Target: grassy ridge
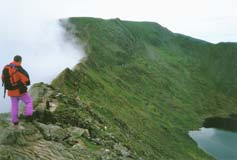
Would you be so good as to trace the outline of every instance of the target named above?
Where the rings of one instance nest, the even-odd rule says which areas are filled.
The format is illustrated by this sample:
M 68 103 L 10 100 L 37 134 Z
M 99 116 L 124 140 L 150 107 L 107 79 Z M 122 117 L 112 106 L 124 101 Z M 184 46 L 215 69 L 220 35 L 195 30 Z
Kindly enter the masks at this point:
M 72 32 L 86 44 L 87 61 L 77 65 L 73 71 L 67 69 L 55 79 L 52 84 L 66 94 L 75 97 L 79 95 L 82 101 L 90 106 L 94 113 L 103 117 L 108 126 L 108 132 L 111 132 L 132 150 L 145 159 L 212 159 L 211 157 L 202 152 L 188 136 L 188 131 L 201 127 L 203 120 L 207 117 L 215 115 L 224 116 L 237 111 L 235 107 L 237 102 L 235 98 L 237 80 L 235 63 L 237 57 L 233 53 L 237 51 L 236 44 L 220 44 L 216 45 L 182 35 L 172 33 L 172 32 L 155 23 L 147 22 L 134 22 L 122 21 L 118 19 L 111 20 L 107 20 L 88 18 L 70 18 L 70 23 L 74 25 Z M 72 30 L 71 25 L 66 26 L 68 31 Z

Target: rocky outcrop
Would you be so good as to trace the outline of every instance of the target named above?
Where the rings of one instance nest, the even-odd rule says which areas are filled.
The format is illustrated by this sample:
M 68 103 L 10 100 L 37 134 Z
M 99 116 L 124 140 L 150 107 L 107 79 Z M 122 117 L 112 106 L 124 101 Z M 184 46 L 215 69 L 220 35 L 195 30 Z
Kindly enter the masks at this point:
M 41 133 L 34 124 L 30 124 L 23 122 L 21 122 L 21 128 L 16 128 L 18 127 L 11 126 L 11 124 L 6 124 L 7 126 L 1 128 L 0 139 L 0 159 L 3 160 L 21 160 L 42 159 L 48 160 L 55 159 L 75 159 L 73 155 L 73 154 L 70 153 L 69 149 L 64 146 L 64 145 L 59 143 L 55 141 L 49 141 L 45 139 Z
M 30 92 L 34 100 L 34 107 L 33 122 L 26 122 L 23 116 L 20 116 L 20 124 L 17 128 L 11 124 L 8 115 L 2 115 L 0 119 L 0 160 L 34 160 L 38 159 L 43 160 L 79 160 L 102 159 L 100 160 L 119 159 L 127 160 L 134 159 L 139 159 L 136 155 L 121 143 L 114 137 L 112 133 L 107 132 L 107 128 L 102 119 L 90 110 L 86 105 L 81 103 L 78 97 L 74 99 L 62 94 L 49 85 L 41 83 L 33 85 Z M 70 112 L 74 120 L 67 117 Z M 78 112 L 76 114 L 70 111 Z M 66 117 L 59 117 L 63 115 Z M 73 109 L 68 111 L 67 109 Z
M 33 99 L 35 108 L 37 110 L 44 110 L 46 109 L 52 111 L 50 112 L 54 112 L 58 106 L 59 104 L 58 98 L 59 99 L 61 100 L 64 96 L 62 93 L 56 91 L 49 85 L 44 84 L 42 83 L 38 83 L 40 84 L 36 84 L 31 88 L 30 93 Z

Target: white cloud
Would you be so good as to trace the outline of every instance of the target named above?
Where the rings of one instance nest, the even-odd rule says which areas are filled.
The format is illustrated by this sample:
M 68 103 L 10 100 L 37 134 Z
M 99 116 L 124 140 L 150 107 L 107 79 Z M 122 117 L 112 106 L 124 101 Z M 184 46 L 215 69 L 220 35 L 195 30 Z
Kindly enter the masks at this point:
M 57 13 L 61 13 L 57 8 L 53 9 L 53 2 L 51 6 L 45 1 L 41 1 L 38 3 L 27 0 L 23 0 L 19 1 L 15 0 L 14 1 L 2 2 L 0 8 L 0 23 L 1 27 L 0 34 L 0 55 L 1 53 L 0 64 L 1 69 L 5 65 L 12 61 L 13 57 L 18 54 L 23 57 L 23 67 L 29 72 L 32 83 L 41 82 L 49 82 L 67 67 L 74 67 L 84 55 L 82 47 L 78 46 L 76 47 L 74 39 L 66 42 L 64 38 L 65 32 L 59 24 L 57 17 Z M 9 106 L 9 102 L 2 99 L 3 88 L 0 94 L 0 102 L 1 106 L 0 111 L 10 111 L 9 107 L 2 107 L 5 106 Z

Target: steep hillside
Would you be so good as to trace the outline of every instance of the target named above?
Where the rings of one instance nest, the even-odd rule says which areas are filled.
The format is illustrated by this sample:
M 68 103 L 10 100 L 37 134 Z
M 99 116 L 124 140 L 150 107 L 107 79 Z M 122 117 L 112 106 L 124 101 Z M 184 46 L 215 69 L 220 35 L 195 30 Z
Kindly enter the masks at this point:
M 176 159 L 180 160 L 201 159 L 213 159 L 199 149 L 195 143 L 188 135 L 188 131 L 200 128 L 205 118 L 213 116 L 225 116 L 231 113 L 236 113 L 237 78 L 236 79 L 237 44 L 233 43 L 227 43 L 213 44 L 186 36 L 174 33 L 156 23 L 146 22 L 134 22 L 122 21 L 118 19 L 108 20 L 89 18 L 71 18 L 67 24 L 64 23 L 64 27 L 71 32 L 79 39 L 86 44 L 85 48 L 87 55 L 87 61 L 77 65 L 74 70 L 67 69 L 56 78 L 52 83 L 53 87 L 57 88 L 66 95 L 72 97 L 79 97 L 82 102 L 89 106 L 93 114 L 103 118 L 103 122 L 107 127 L 106 132 L 112 133 L 124 145 L 144 159 L 148 159 L 152 160 L 157 159 Z M 103 133 L 95 133 L 103 137 Z M 66 113 L 71 111 L 65 110 Z
M 109 131 L 115 134 L 117 138 L 132 150 L 145 159 L 212 159 L 207 155 L 201 151 L 188 135 L 188 131 L 200 128 L 205 118 L 213 116 L 227 116 L 228 114 L 237 112 L 236 105 L 237 78 L 236 80 L 237 43 L 227 43 L 213 44 L 182 35 L 173 33 L 167 29 L 155 23 L 147 22 L 134 22 L 122 21 L 118 19 L 107 20 L 88 18 L 71 18 L 65 28 L 86 44 L 85 50 L 88 55 L 86 61 L 77 65 L 73 71 L 69 70 L 64 71 L 60 76 L 53 81 L 52 85 L 64 93 L 75 97 L 79 96 L 82 101 L 91 107 L 94 113 L 103 117 Z
M 226 94 L 236 97 L 237 95 L 237 66 L 236 62 L 237 58 L 237 43 L 219 43 L 212 48 L 212 51 L 208 56 L 206 63 L 207 68 L 210 78 L 214 81 L 215 81 L 217 86 Z

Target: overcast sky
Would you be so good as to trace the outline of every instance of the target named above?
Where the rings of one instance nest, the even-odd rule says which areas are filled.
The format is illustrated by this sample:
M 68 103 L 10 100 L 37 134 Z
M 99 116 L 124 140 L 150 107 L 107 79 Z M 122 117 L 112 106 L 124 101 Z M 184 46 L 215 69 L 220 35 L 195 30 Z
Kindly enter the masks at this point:
M 77 15 L 80 16 L 90 16 L 108 18 L 113 18 L 118 17 L 122 19 L 130 20 L 145 21 L 153 21 L 157 22 L 175 32 L 182 33 L 188 35 L 208 41 L 216 43 L 222 41 L 233 41 L 237 42 L 237 1 L 235 0 L 166 0 L 116 0 L 118 1 L 110 0 L 89 0 L 85 3 L 80 3 L 80 0 L 79 0 L 78 5 L 72 5 L 72 10 L 67 10 L 65 16 Z
M 21 15 L 27 19 L 32 12 L 33 16 L 36 12 L 40 17 L 45 16 L 56 18 L 75 16 L 85 16 L 107 18 L 119 18 L 128 20 L 145 21 L 155 21 L 175 32 L 181 33 L 212 42 L 229 41 L 237 41 L 237 0 L 157 0 L 81 0 L 5 0 L 0 0 L 1 2 L 0 11 L 1 17 L 12 18 L 17 15 Z M 16 21 L 16 23 L 25 23 L 21 19 L 20 21 Z
M 119 18 L 128 20 L 147 21 L 153 21 L 157 22 L 173 31 L 189 35 L 209 41 L 213 42 L 228 41 L 237 41 L 237 9 L 237 0 L 177 0 L 179 1 L 171 0 L 95 0 L 42 0 L 38 1 L 32 0 L 1 0 L 1 11 L 3 7 L 12 15 L 17 14 L 21 14 L 27 17 L 29 13 L 37 12 L 42 15 L 50 16 L 56 18 L 75 16 L 86 16 L 106 18 Z M 4 4 L 8 5 L 5 7 Z

